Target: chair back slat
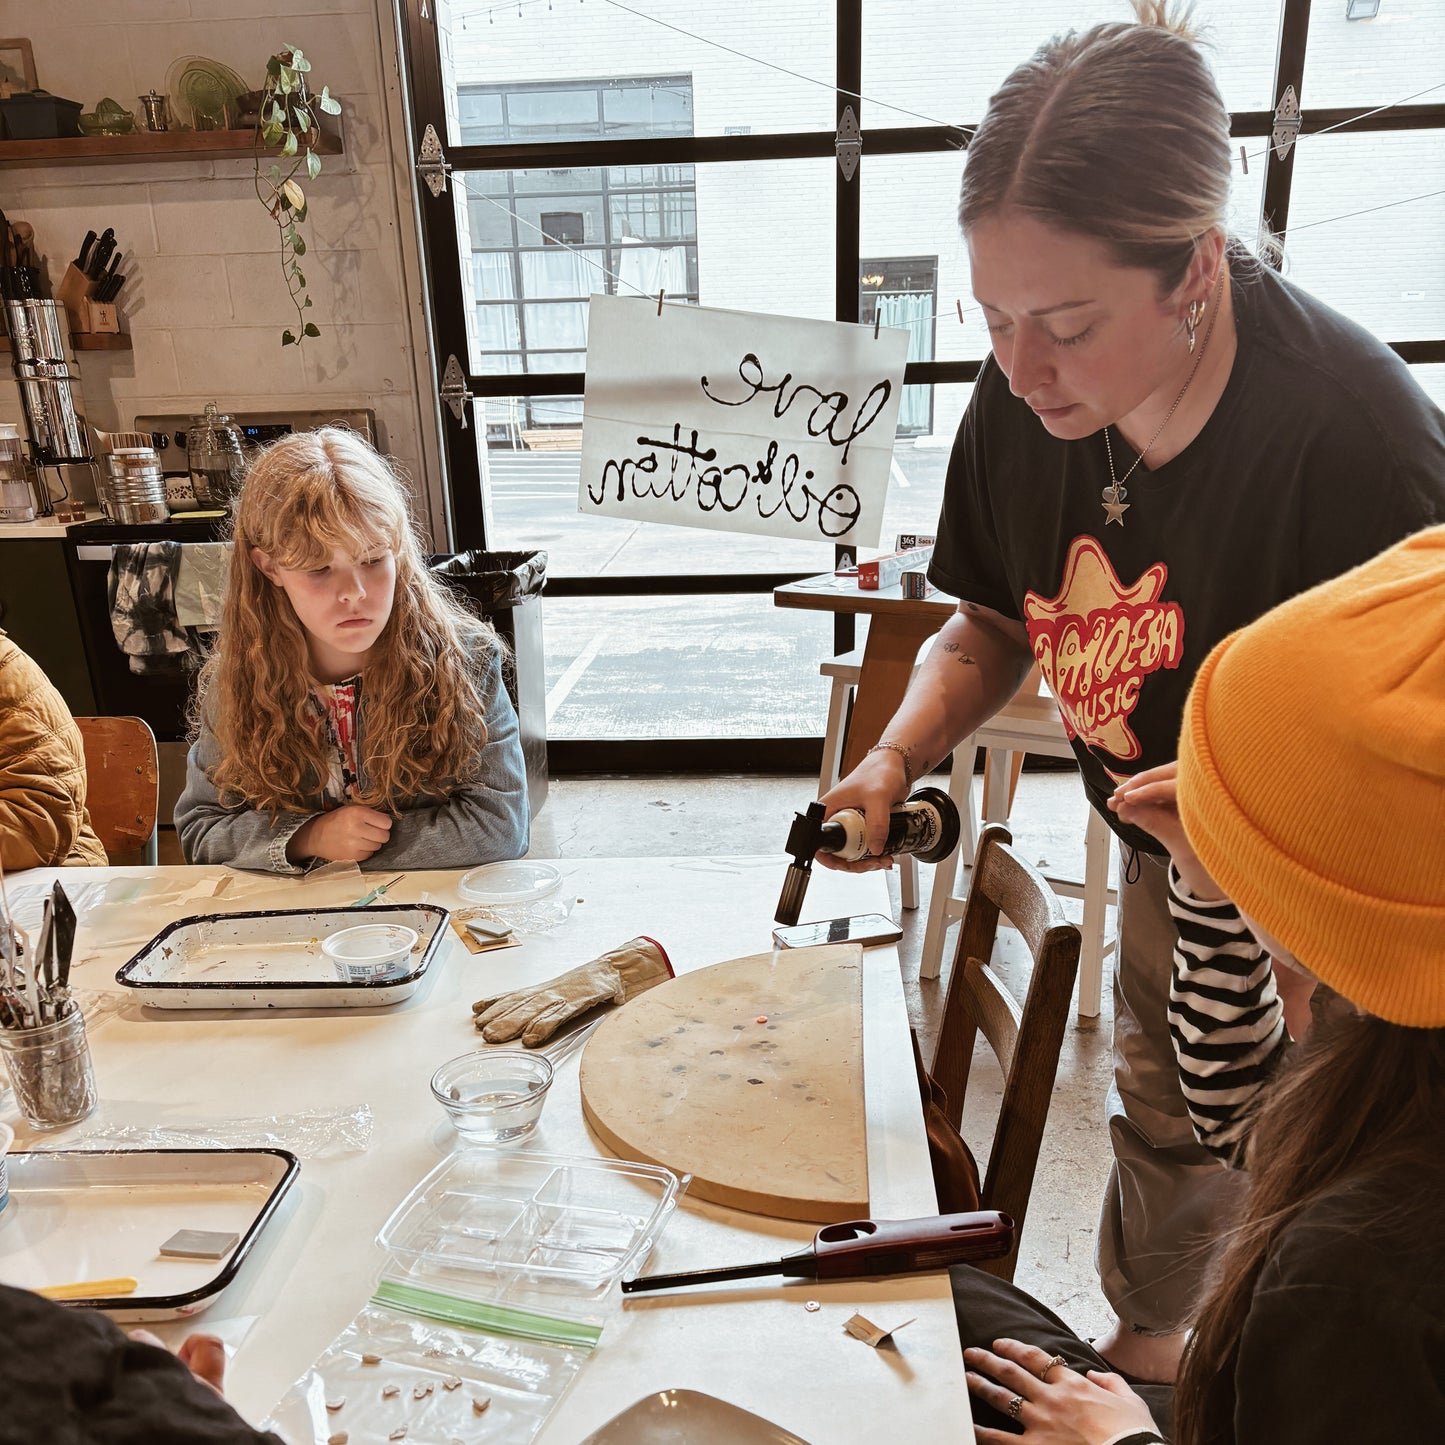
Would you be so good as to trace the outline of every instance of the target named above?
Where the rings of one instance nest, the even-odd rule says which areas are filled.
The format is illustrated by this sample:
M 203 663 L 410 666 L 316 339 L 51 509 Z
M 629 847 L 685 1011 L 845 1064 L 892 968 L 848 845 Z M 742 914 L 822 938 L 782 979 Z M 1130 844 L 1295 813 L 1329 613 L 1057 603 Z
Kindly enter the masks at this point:
M 982 1191 L 983 1207 L 1008 1213 L 1016 1223 L 1014 1250 L 1004 1259 L 979 1266 L 1003 1278 L 1012 1280 L 1077 974 L 1081 937 L 1043 876 L 1012 848 L 1008 829 L 994 824 L 981 833 L 950 980 L 930 1079 L 944 1095 L 948 1123 L 959 1129 L 976 1037 L 981 1031 L 999 1059 L 1005 1085 Z M 1027 994 L 1020 1006 L 990 964 L 1000 916 L 1016 926 L 1028 946 L 1033 962 Z
M 140 851 L 152 854 L 158 815 L 158 760 L 155 736 L 147 723 L 138 717 L 77 717 L 84 745 L 87 779 L 86 806 L 93 826 L 108 855 Z

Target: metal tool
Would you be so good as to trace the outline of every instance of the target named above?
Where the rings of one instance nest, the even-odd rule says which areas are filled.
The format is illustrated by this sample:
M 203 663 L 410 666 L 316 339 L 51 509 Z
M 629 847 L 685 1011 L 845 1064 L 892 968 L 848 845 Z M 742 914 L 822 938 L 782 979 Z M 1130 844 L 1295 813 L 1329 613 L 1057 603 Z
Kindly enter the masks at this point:
M 402 874 L 395 877 L 373 888 L 356 900 L 351 906 L 357 908 L 363 908 L 368 906 L 386 893 L 392 885 L 400 881 L 406 875 Z
M 865 817 L 858 809 L 842 809 L 825 822 L 823 804 L 814 801 L 803 813 L 796 814 L 785 847 L 791 858 L 774 921 L 790 926 L 798 923 L 815 856 L 820 852 L 832 853 L 854 862 L 868 855 Z M 959 813 L 949 794 L 940 789 L 924 786 L 891 810 L 887 838 L 881 856 L 915 854 L 922 862 L 938 862 L 950 855 L 958 844 L 961 828 Z
M 641 1293 L 723 1281 L 774 1276 L 823 1280 L 862 1278 L 949 1269 L 952 1265 L 1002 1258 L 1013 1248 L 1015 1229 L 1011 1217 L 996 1211 L 979 1211 L 896 1221 L 866 1219 L 831 1224 L 819 1229 L 810 1248 L 772 1262 L 636 1278 L 620 1283 L 623 1293 Z
M 86 274 L 90 252 L 97 240 L 97 234 L 92 230 L 88 230 L 74 263 L 77 269 Z

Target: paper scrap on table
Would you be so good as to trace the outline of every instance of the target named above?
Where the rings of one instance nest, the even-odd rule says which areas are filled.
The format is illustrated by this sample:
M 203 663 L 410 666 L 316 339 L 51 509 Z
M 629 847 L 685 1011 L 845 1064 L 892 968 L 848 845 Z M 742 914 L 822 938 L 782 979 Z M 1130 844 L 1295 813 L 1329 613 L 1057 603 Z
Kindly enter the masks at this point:
M 916 1316 L 888 1328 L 881 1328 L 865 1318 L 861 1313 L 855 1313 L 844 1325 L 844 1329 L 852 1336 L 875 1348 L 891 1338 L 895 1333 L 915 1321 Z
M 450 927 L 472 955 L 519 946 L 524 941 L 514 933 L 505 938 L 483 941 L 467 930 L 466 924 L 469 920 L 479 918 L 491 920 L 494 916 L 489 909 L 478 907 L 451 910 Z
M 578 502 L 579 513 L 818 542 L 876 546 L 880 538 L 909 332 L 801 318 L 671 304 L 600 294 L 591 296 Z

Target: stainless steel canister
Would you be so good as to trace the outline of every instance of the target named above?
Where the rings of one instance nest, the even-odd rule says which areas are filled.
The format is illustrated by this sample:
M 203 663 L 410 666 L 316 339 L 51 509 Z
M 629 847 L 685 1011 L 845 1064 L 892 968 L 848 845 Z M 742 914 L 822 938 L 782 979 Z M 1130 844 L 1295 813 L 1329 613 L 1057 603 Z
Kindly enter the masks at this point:
M 19 363 L 64 363 L 73 359 L 68 320 L 63 304 L 56 300 L 20 299 L 5 301 L 14 362 Z

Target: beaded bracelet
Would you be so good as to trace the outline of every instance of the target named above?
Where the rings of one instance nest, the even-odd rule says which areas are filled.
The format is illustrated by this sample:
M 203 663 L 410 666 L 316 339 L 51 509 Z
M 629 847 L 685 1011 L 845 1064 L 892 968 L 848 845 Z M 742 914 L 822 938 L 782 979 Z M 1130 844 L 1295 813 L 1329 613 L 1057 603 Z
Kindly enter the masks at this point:
M 881 750 L 896 752 L 902 759 L 905 773 L 906 784 L 911 792 L 914 781 L 912 761 L 912 748 L 908 745 L 893 741 L 880 741 L 868 750 L 868 755 Z

